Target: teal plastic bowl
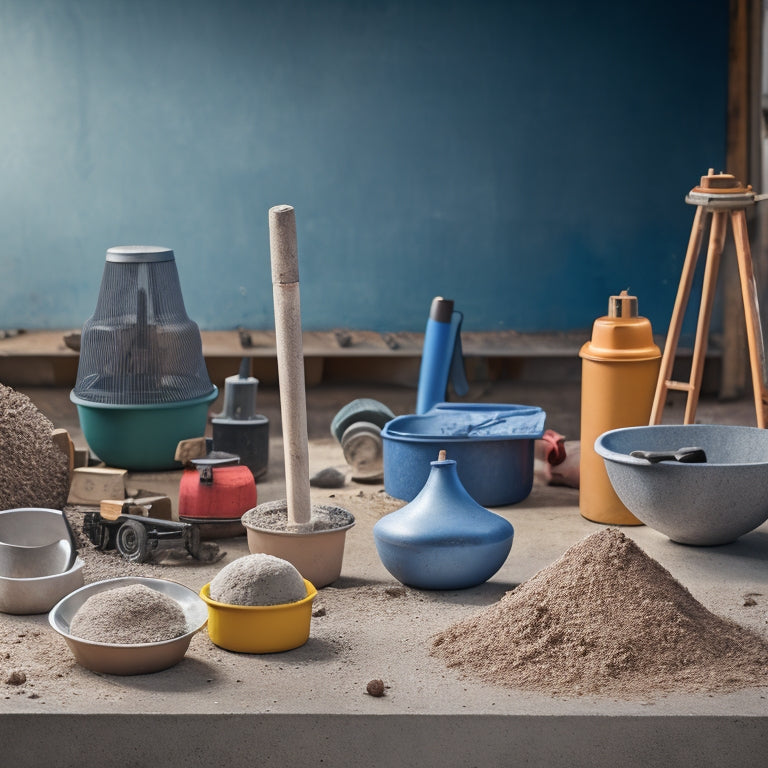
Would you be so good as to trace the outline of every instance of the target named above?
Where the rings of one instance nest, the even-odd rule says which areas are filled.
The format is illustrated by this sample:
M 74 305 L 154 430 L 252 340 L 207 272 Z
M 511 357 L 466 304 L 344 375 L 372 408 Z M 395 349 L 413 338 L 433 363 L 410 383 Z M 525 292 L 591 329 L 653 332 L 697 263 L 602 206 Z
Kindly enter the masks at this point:
M 81 429 L 91 451 L 107 465 L 132 470 L 154 470 L 177 469 L 182 465 L 174 459 L 178 441 L 203 436 L 205 432 L 209 405 L 218 396 L 218 389 L 214 386 L 212 393 L 199 398 L 171 403 L 144 405 L 107 404 L 90 402 L 78 397 L 72 392 L 69 397 L 77 407 Z

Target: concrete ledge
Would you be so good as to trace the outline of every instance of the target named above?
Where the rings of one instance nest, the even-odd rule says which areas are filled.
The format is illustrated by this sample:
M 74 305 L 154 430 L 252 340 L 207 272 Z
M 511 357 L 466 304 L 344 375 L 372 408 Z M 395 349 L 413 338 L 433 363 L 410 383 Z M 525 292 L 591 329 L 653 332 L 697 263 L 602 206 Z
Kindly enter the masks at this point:
M 4 765 L 22 768 L 50 765 L 59 768 L 103 768 L 160 765 L 169 768 L 209 765 L 230 767 L 361 766 L 440 768 L 539 766 L 550 768 L 647 768 L 651 766 L 696 766 L 700 768 L 743 768 L 764 765 L 768 741 L 768 717 L 549 716 L 437 715 L 191 714 L 187 715 L 109 713 L 70 715 L 5 715 L 0 721 Z

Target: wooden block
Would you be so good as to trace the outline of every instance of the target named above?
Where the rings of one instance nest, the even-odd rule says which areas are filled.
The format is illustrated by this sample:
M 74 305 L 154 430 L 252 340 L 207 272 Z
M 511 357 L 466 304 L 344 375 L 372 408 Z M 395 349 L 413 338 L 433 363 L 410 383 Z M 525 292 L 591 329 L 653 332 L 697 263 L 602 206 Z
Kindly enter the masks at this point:
M 75 448 L 74 455 L 74 467 L 88 467 L 90 460 L 90 452 L 87 447 L 82 449 Z
M 132 504 L 146 508 L 148 517 L 165 520 L 173 520 L 172 511 L 172 503 L 170 497 L 163 495 L 139 497 L 132 500 Z
M 124 499 L 102 499 L 99 504 L 101 517 L 110 520 L 116 520 L 120 515 L 126 502 Z
M 58 428 L 53 430 L 51 434 L 53 444 L 62 451 L 67 458 L 69 477 L 71 482 L 74 465 L 74 453 L 75 455 L 74 445 L 67 430 L 62 428 Z
M 149 499 L 137 499 L 131 498 L 115 500 L 105 499 L 100 501 L 100 514 L 102 518 L 109 520 L 117 520 L 121 514 L 127 514 L 171 520 L 170 511 L 170 499 L 166 497 L 156 497 Z
M 137 516 L 148 517 L 150 516 L 150 514 L 147 507 L 139 505 L 132 503 L 125 504 L 123 509 L 125 513 Z
M 111 500 L 125 498 L 125 478 L 127 470 L 114 468 L 92 467 L 78 467 L 73 470 L 73 476 L 68 499 L 68 504 L 78 504 L 98 506 L 103 499 Z
M 202 458 L 207 454 L 206 437 L 199 437 L 180 441 L 177 446 L 175 454 L 175 460 L 180 462 L 186 465 L 191 459 Z

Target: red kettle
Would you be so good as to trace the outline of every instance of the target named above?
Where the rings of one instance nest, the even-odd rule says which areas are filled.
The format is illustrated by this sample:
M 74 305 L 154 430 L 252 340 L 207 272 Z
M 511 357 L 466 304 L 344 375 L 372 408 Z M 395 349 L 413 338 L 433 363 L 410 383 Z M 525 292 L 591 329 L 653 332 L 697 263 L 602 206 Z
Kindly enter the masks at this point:
M 248 467 L 239 464 L 239 457 L 232 454 L 218 453 L 214 452 L 205 457 L 191 460 L 193 467 L 183 470 L 179 492 L 179 520 L 186 522 L 228 522 L 239 521 L 243 514 L 257 505 L 257 489 L 253 475 Z

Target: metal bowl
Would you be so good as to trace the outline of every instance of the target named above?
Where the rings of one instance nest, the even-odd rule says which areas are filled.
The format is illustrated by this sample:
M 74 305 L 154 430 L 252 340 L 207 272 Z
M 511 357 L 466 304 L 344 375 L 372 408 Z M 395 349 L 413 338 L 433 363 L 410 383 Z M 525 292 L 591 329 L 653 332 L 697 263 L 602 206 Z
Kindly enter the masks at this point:
M 60 574 L 67 570 L 72 552 L 72 548 L 69 541 L 62 539 L 47 545 L 38 547 L 15 546 L 0 542 L 0 576 L 15 578 L 37 578 Z
M 151 673 L 167 669 L 182 660 L 193 636 L 206 625 L 208 617 L 207 606 L 195 592 L 185 586 L 169 580 L 140 577 L 121 577 L 97 582 L 85 586 L 70 594 L 53 607 L 49 615 L 49 623 L 66 641 L 76 661 L 82 666 L 97 673 L 120 675 L 131 675 Z M 178 602 L 187 618 L 187 632 L 179 637 L 155 643 L 129 644 L 101 643 L 78 638 L 70 633 L 70 624 L 78 609 L 93 595 L 104 591 L 135 584 L 141 584 L 165 594 Z
M 63 511 L 44 508 L 18 508 L 0 512 L 0 576 L 15 578 L 33 578 L 61 574 L 69 568 L 72 562 L 73 544 Z
M 72 567 L 64 572 L 34 578 L 17 578 L 0 576 L 0 612 L 11 614 L 38 614 L 47 612 L 66 595 L 82 586 L 84 582 L 83 570 L 84 562 L 79 556 Z
M 768 519 L 768 431 L 754 427 L 721 425 L 652 425 L 611 430 L 599 436 L 595 443 L 595 450 L 604 460 L 608 476 L 620 500 L 642 522 L 679 543 L 704 546 L 726 544 L 755 529 Z M 684 447 L 700 447 L 706 452 L 706 463 L 686 463 L 670 460 L 654 463 L 629 455 L 634 451 L 676 451 Z

